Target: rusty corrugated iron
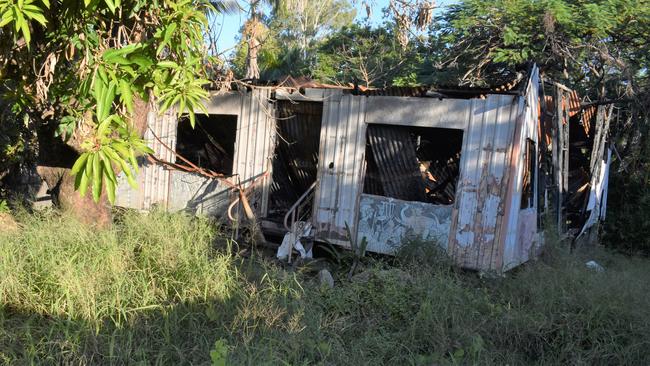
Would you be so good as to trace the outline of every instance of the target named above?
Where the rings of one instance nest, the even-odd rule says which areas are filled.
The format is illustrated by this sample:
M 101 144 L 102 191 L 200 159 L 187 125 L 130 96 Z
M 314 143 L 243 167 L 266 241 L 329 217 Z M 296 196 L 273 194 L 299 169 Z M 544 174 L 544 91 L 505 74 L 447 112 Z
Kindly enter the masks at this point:
M 368 127 L 368 143 L 371 149 L 380 174 L 380 181 L 385 195 L 394 198 L 409 201 L 425 201 L 425 190 L 416 152 L 416 148 L 411 138 L 409 131 L 403 127 L 382 125 L 373 125 Z
M 277 115 L 277 134 L 275 154 L 273 161 L 273 179 L 270 197 L 270 206 L 278 213 L 284 215 L 286 211 L 311 185 L 317 179 L 317 169 L 323 104 L 319 102 L 293 102 L 279 99 L 276 103 Z M 269 212 L 270 215 L 276 212 Z

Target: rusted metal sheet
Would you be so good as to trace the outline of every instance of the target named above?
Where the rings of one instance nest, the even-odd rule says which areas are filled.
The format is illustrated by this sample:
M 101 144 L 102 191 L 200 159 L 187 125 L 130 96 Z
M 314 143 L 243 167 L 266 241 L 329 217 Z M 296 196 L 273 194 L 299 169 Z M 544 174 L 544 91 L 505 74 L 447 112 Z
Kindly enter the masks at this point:
M 346 223 L 350 228 L 353 236 L 356 232 L 358 208 L 363 179 L 366 130 L 364 119 L 367 98 L 362 96 L 344 95 L 341 90 L 330 90 L 324 98 L 323 115 L 318 170 L 319 185 L 315 195 L 315 205 L 313 221 L 316 239 L 325 240 L 345 246 L 349 246 L 348 236 L 346 232 Z
M 452 205 L 436 205 L 420 202 L 406 201 L 385 197 L 365 194 L 361 194 L 358 230 L 358 239 L 365 237 L 368 242 L 367 250 L 378 253 L 391 254 L 402 245 L 405 240 L 414 239 L 446 247 L 451 221 Z

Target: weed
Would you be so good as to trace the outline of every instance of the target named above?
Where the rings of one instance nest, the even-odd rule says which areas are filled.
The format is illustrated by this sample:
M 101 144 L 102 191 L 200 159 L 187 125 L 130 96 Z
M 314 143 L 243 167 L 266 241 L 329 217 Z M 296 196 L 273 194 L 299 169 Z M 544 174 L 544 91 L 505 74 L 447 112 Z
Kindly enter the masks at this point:
M 10 209 L 8 204 L 6 200 L 0 200 L 0 214 L 8 214 L 10 213 Z

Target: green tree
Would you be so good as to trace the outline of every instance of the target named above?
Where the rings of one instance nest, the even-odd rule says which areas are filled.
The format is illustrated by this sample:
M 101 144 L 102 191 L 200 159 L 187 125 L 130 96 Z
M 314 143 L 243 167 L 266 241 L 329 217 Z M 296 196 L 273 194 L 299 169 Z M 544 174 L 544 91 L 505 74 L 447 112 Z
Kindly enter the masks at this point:
M 265 4 L 260 1 L 251 1 L 251 16 L 242 29 L 242 38 L 235 55 L 231 63 L 236 74 L 247 79 L 274 79 L 288 75 L 310 75 L 309 69 L 314 65 L 316 51 L 321 41 L 328 35 L 351 23 L 355 15 L 355 11 L 348 0 L 326 0 L 322 1 L 288 0 L 270 2 L 265 6 L 270 11 L 267 16 L 262 13 Z
M 343 29 L 327 38 L 319 48 L 317 61 L 312 71 L 313 77 L 324 82 L 342 84 L 354 82 L 367 87 L 380 87 L 392 85 L 401 86 L 412 86 L 424 80 L 426 76 L 422 74 L 423 66 L 428 57 L 425 44 L 416 40 L 403 46 L 394 35 L 392 27 L 387 24 L 383 27 L 373 28 L 369 26 L 354 25 Z
M 33 150 L 44 156 L 53 157 L 52 148 L 63 140 L 72 151 L 72 161 L 63 161 L 75 176 L 75 186 L 83 195 L 89 187 L 96 202 L 104 189 L 110 202 L 115 199 L 116 171 L 123 171 L 131 184 L 135 185 L 134 176 L 137 172 L 136 155 L 152 153 L 141 138 L 146 119 L 140 112 L 149 103 L 158 103 L 161 112 L 175 106 L 179 114 L 189 114 L 190 122 L 194 122 L 194 112 L 204 108 L 201 99 L 207 96 L 205 73 L 212 60 L 206 57 L 203 34 L 207 21 L 206 14 L 214 10 L 212 2 L 221 8 L 222 3 L 205 0 L 0 0 L 0 89 L 2 104 L 1 127 L 22 134 L 22 143 L 29 143 L 34 135 L 39 139 Z
M 278 36 L 282 39 L 285 46 L 298 49 L 303 60 L 307 60 L 310 53 L 323 38 L 345 26 L 350 25 L 355 17 L 356 12 L 348 0 L 323 0 L 319 1 L 301 0 L 286 0 L 285 6 L 277 11 L 271 21 L 271 29 L 275 29 Z
M 451 6 L 436 22 L 433 35 L 443 59 L 440 67 L 456 69 L 455 77 L 462 83 L 483 84 L 490 78 L 513 69 L 517 65 L 527 61 L 536 61 L 547 75 L 567 82 L 595 96 L 604 96 L 606 92 L 610 97 L 638 93 L 639 78 L 649 66 L 650 6 L 643 0 L 601 0 L 595 1 L 573 0 L 499 0 L 495 1 L 479 0 L 467 0 Z

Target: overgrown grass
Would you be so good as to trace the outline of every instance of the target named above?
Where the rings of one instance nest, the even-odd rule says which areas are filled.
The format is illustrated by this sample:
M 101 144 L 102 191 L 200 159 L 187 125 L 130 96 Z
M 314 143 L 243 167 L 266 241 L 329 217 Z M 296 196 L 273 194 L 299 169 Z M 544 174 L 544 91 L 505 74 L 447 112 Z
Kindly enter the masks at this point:
M 21 231 L 0 234 L 0 364 L 211 364 L 211 357 L 233 364 L 414 364 L 650 364 L 650 261 L 597 252 L 569 256 L 552 248 L 544 260 L 524 266 L 502 278 L 486 278 L 450 268 L 443 254 L 423 243 L 414 243 L 395 260 L 365 258 L 363 274 L 347 282 L 348 264 L 330 265 L 337 282 L 333 289 L 322 287 L 307 269 L 287 270 L 260 256 L 244 259 L 231 255 L 227 241 L 209 221 L 180 215 L 153 213 L 149 215 L 127 214 L 110 230 L 95 230 L 83 227 L 70 217 L 53 214 L 20 217 Z M 606 267 L 604 272 L 591 271 L 584 266 L 585 255 Z

